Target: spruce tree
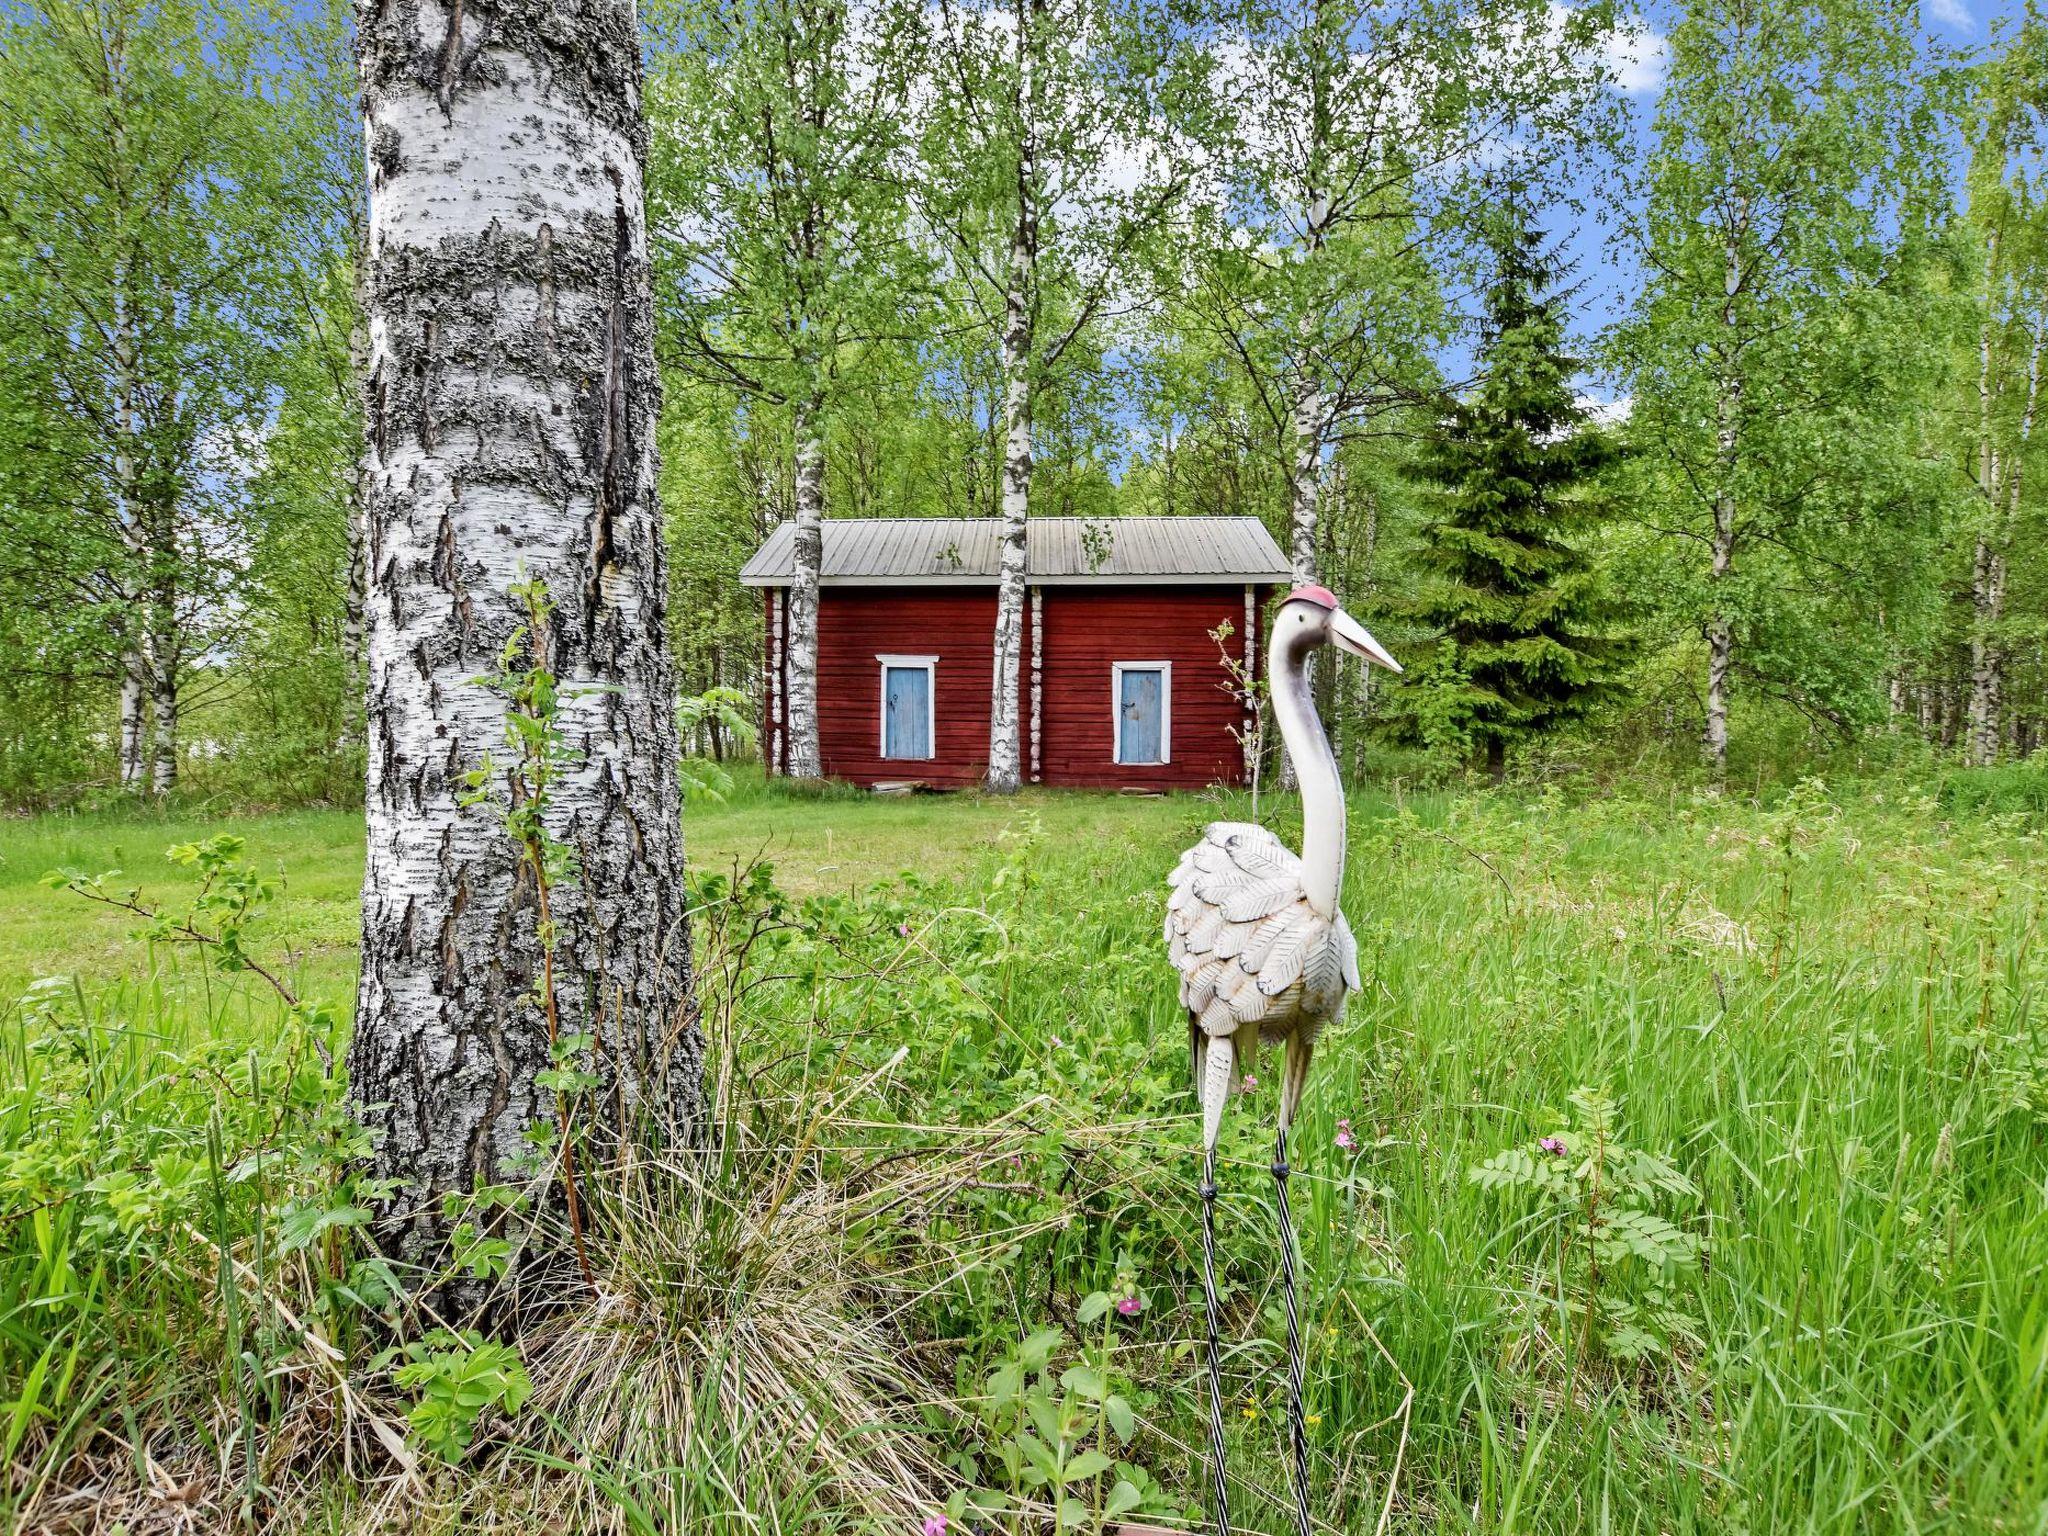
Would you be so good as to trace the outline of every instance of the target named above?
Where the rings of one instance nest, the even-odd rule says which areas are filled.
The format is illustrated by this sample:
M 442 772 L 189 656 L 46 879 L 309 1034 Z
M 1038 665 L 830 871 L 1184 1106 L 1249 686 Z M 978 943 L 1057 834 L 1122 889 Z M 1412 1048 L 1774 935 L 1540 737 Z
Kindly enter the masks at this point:
M 1481 754 L 1494 781 L 1504 777 L 1507 744 L 1585 714 L 1611 686 L 1626 653 L 1618 603 L 1603 587 L 1583 544 L 1599 513 L 1589 485 L 1618 452 L 1610 438 L 1596 427 L 1570 387 L 1578 362 L 1566 351 L 1565 290 L 1543 237 L 1518 212 L 1505 214 L 1490 238 L 1495 268 L 1485 294 L 1478 386 L 1453 404 L 1412 468 L 1415 478 L 1435 492 L 1436 512 L 1422 529 L 1419 584 L 1405 616 L 1441 637 L 1408 693 L 1409 724 L 1426 741 L 1454 740 Z

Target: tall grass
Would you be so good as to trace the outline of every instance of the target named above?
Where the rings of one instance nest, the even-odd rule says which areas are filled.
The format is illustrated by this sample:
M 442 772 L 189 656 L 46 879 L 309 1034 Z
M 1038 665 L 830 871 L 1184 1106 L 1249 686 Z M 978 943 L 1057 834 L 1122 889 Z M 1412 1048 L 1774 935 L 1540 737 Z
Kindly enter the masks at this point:
M 621 1170 L 607 1183 L 604 1301 L 540 1319 L 518 1341 L 535 1393 L 516 1413 L 487 1415 L 460 1467 L 390 1450 L 411 1406 L 348 1318 L 349 1232 L 283 1253 L 288 1216 L 333 1175 L 317 1156 L 235 1177 L 288 1106 L 301 1149 L 338 1135 L 314 1057 L 288 1062 L 276 1019 L 244 993 L 173 977 L 16 1004 L 0 1042 L 0 1411 L 15 1518 L 92 1530 L 72 1496 L 93 1487 L 136 1520 L 455 1528 L 465 1509 L 571 1529 L 910 1529 L 960 1490 L 1001 1483 L 1002 1435 L 985 1409 L 990 1373 L 1029 1331 L 1063 1328 L 1056 1365 L 1077 1360 L 1081 1298 L 1134 1278 L 1146 1305 L 1108 1344 L 1140 1422 L 1123 1454 L 1158 1480 L 1155 1518 L 1199 1516 L 1203 1484 L 1194 1150 L 1180 1022 L 1157 934 L 1161 876 L 1203 818 L 1245 810 L 1233 799 L 1147 805 L 1044 796 L 1001 811 L 1011 833 L 946 876 L 791 902 L 756 879 L 699 874 L 725 1133 L 699 1160 Z M 1318 1508 L 1333 1530 L 1425 1532 L 1964 1532 L 2042 1529 L 2048 1505 L 2048 1048 L 2036 1020 L 2044 863 L 2039 819 L 1892 792 L 1831 796 L 1811 784 L 1770 802 L 1356 797 L 1346 905 L 1361 940 L 1366 988 L 1323 1045 L 1296 1152 Z M 1270 1080 L 1236 1105 L 1226 1133 L 1222 1239 L 1237 1517 L 1256 1530 L 1284 1525 L 1280 1325 L 1269 1189 Z M 1626 1261 L 1588 1268 L 1570 1212 L 1533 1189 L 1480 1187 L 1478 1163 L 1561 1129 L 1576 1088 L 1611 1096 L 1618 1141 L 1668 1160 L 1694 1191 L 1659 1208 L 1705 1247 L 1700 1269 Z M 792 839 L 827 822 L 857 864 L 865 816 L 942 844 L 980 804 L 776 800 L 751 790 L 724 816 L 774 819 Z M 1588 1308 L 1636 1308 L 1650 1344 L 1624 1351 L 1589 1325 Z

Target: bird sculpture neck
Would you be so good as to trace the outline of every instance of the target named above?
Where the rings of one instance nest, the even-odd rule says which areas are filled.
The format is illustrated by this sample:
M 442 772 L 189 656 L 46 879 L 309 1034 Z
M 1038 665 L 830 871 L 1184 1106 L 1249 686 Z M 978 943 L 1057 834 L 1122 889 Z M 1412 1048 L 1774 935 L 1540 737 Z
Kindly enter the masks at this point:
M 1304 893 L 1312 908 L 1327 921 L 1335 919 L 1344 868 L 1346 840 L 1346 814 L 1343 790 L 1335 757 L 1315 707 L 1308 679 L 1307 660 L 1314 647 L 1295 643 L 1292 636 L 1270 647 L 1268 662 L 1269 686 L 1280 733 L 1295 771 L 1302 801 L 1303 819 L 1301 858 Z

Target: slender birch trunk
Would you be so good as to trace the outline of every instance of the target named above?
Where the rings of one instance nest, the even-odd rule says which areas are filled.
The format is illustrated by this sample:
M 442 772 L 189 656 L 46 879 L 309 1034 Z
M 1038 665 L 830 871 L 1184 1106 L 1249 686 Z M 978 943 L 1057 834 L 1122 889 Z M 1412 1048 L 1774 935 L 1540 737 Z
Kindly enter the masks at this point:
M 1035 305 L 1039 220 L 1035 133 L 1032 26 L 1041 7 L 1034 3 L 1028 11 L 1020 4 L 1018 18 L 1019 106 L 1020 128 L 1017 163 L 1016 212 L 1005 292 L 1005 324 L 1001 343 L 1004 449 L 1000 494 L 1001 536 L 991 699 L 990 742 L 986 786 L 991 792 L 1012 793 L 1022 784 L 1020 662 L 1027 583 L 1027 524 L 1033 467 Z
M 177 677 L 178 661 L 174 647 L 159 647 L 152 668 L 152 713 L 151 792 L 158 797 L 167 796 L 175 790 L 178 780 L 179 698 Z
M 585 1066 L 601 1080 L 573 1108 L 599 1144 L 630 1134 L 690 1134 L 698 1122 L 702 1046 L 691 993 L 672 674 L 665 642 L 667 580 L 655 484 L 658 405 L 642 185 L 645 153 L 639 36 L 629 0 L 569 0 L 544 10 L 477 0 L 422 0 L 358 13 L 370 177 L 368 785 L 361 983 L 348 1075 L 356 1112 L 378 1136 L 373 1171 L 400 1184 L 378 1212 L 379 1243 L 402 1262 L 433 1264 L 445 1254 L 444 1196 L 523 1179 L 533 1152 L 528 1130 L 555 1122 L 547 1023 L 534 993 L 549 950 L 564 1035 L 596 1037 Z M 544 582 L 554 607 L 546 649 L 562 689 L 561 732 L 578 759 L 554 787 L 547 830 L 578 857 L 578 874 L 549 890 L 551 925 L 494 804 L 467 804 L 465 776 L 507 756 L 505 701 L 474 679 L 493 669 L 525 614 L 507 590 L 524 577 Z M 504 772 L 490 770 L 484 789 L 502 803 Z M 534 1191 L 544 1206 L 560 1181 L 541 1176 Z
M 147 685 L 145 664 L 139 646 L 131 640 L 124 643 L 121 662 L 122 682 L 120 697 L 119 780 L 123 789 L 140 789 L 144 778 L 144 713 Z
M 1290 403 L 1293 450 L 1290 483 L 1290 559 L 1292 578 L 1297 587 L 1319 582 L 1318 537 L 1324 440 L 1328 426 L 1327 405 L 1318 379 L 1315 349 L 1315 316 L 1303 315 L 1300 320 L 1300 348 Z M 1318 262 L 1326 243 L 1331 209 L 1322 187 L 1323 142 L 1328 132 L 1326 90 L 1321 75 L 1317 76 L 1309 118 L 1317 140 L 1311 150 L 1310 183 L 1304 190 L 1304 205 L 1308 211 L 1304 240 L 1307 262 Z
M 138 592 L 147 586 L 146 547 L 141 526 L 134 444 L 139 429 L 136 408 L 138 361 L 132 317 L 125 301 L 125 286 L 117 275 L 115 295 L 114 348 L 116 439 L 113 460 L 118 523 L 135 584 L 123 594 L 132 609 L 122 620 L 123 639 L 119 779 L 124 788 L 140 792 L 147 780 L 145 721 L 145 700 L 149 691 L 149 672 L 146 654 L 148 619 Z M 124 150 L 123 137 L 117 124 L 116 153 Z
M 1738 196 L 1736 219 L 1730 226 L 1725 240 L 1724 295 L 1721 316 L 1725 350 L 1717 400 L 1716 477 L 1712 514 L 1710 582 L 1714 594 L 1705 626 L 1708 655 L 1708 678 L 1703 748 L 1714 784 L 1724 784 L 1727 770 L 1729 697 L 1735 650 L 1733 621 L 1723 592 L 1733 573 L 1737 535 L 1735 480 L 1740 462 L 1740 417 L 1744 394 L 1734 307 L 1742 282 L 1740 238 L 1747 216 L 1747 200 Z
M 1971 680 L 1965 758 L 1972 766 L 1986 766 L 1992 758 L 1981 750 L 1995 718 L 1998 669 L 1995 656 L 1993 588 L 1994 553 L 1992 524 L 1996 521 L 1999 499 L 1998 457 L 1993 437 L 1994 329 L 2001 244 L 1999 230 L 1994 226 L 1987 234 L 1982 296 L 1985 309 L 1979 336 L 1979 425 L 1977 447 L 1977 487 L 1980 500 L 1980 527 L 1972 552 L 1971 605 Z
M 1323 439 L 1323 400 L 1311 374 L 1305 367 L 1296 386 L 1291 411 L 1294 439 L 1290 505 L 1290 563 L 1295 585 L 1310 585 L 1318 582 L 1318 528 L 1320 512 Z
M 149 687 L 151 720 L 149 770 L 151 794 L 161 798 L 177 788 L 179 761 L 179 674 L 185 656 L 179 609 L 182 592 L 176 508 L 165 500 L 163 487 L 150 487 L 143 524 L 149 586 L 142 648 Z
M 787 736 L 785 772 L 792 778 L 818 778 L 823 775 L 817 702 L 818 615 L 822 557 L 822 524 L 825 510 L 824 447 L 816 399 L 797 401 L 794 410 L 794 564 L 788 602 L 786 722 Z
M 2003 735 L 2002 722 L 2005 654 L 1999 631 L 2004 617 L 2010 541 L 2017 518 L 2024 462 L 2038 403 L 2041 358 L 2048 331 L 2048 309 L 2044 311 L 2034 330 L 2029 354 L 2027 390 L 2016 440 L 2010 455 L 2000 455 L 1993 442 L 1990 327 L 1985 327 L 1980 344 L 1980 407 L 1979 490 L 1985 502 L 1983 528 L 1974 544 L 1972 571 L 1971 684 L 1965 758 L 1971 766 L 1988 766 L 1996 761 Z

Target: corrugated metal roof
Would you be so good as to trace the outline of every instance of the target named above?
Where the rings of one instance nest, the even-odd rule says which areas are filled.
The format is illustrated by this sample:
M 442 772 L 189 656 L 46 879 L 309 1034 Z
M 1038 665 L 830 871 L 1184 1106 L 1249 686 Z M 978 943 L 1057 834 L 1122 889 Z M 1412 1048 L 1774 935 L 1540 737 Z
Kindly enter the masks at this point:
M 1256 517 L 1204 517 L 1031 518 L 1027 524 L 1027 569 L 1032 581 L 1043 584 L 1106 582 L 1145 583 L 1286 582 L 1290 566 L 1272 536 Z M 995 582 L 999 572 L 1001 522 L 991 518 L 898 518 L 890 519 L 829 519 L 824 522 L 821 580 L 824 585 L 979 584 Z M 751 586 L 787 586 L 793 571 L 793 525 L 786 522 L 776 528 L 743 567 L 739 580 Z

